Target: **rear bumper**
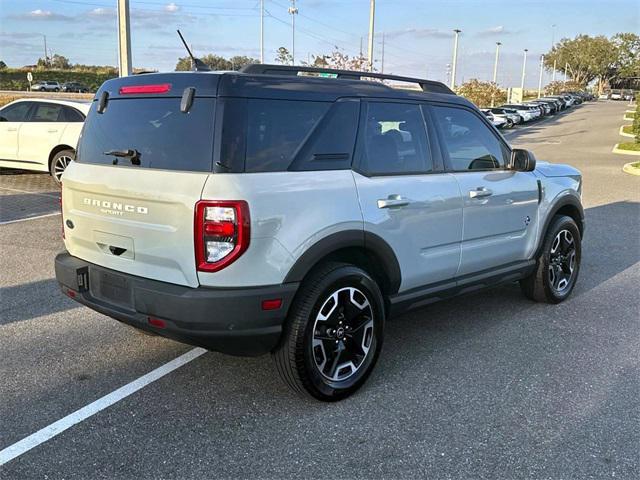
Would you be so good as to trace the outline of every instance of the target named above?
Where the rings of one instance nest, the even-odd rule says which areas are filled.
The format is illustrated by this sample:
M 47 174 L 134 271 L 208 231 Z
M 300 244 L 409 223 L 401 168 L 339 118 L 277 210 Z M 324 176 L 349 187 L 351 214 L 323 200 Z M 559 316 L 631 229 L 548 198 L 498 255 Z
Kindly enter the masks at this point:
M 64 293 L 84 305 L 129 325 L 186 343 L 229 354 L 247 356 L 261 355 L 274 349 L 279 341 L 288 309 L 298 288 L 298 283 L 251 288 L 192 288 L 143 278 L 108 269 L 85 261 L 64 252 L 58 255 L 55 260 L 56 277 Z M 273 310 L 262 310 L 262 301 L 282 298 L 281 308 Z M 164 322 L 163 329 L 149 324 L 149 316 Z

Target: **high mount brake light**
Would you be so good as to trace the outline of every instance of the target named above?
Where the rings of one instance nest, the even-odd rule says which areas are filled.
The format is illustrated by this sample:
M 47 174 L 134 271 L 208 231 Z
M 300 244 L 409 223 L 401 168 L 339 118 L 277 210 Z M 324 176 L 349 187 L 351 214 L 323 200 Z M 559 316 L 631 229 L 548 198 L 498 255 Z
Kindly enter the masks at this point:
M 121 95 L 130 94 L 157 94 L 166 93 L 171 90 L 171 84 L 166 83 L 164 84 L 134 85 L 128 86 L 124 86 L 120 87 L 119 92 Z
M 249 245 L 250 233 L 250 220 L 248 203 L 244 201 L 215 201 L 203 200 L 196 203 L 195 212 L 194 239 L 197 271 L 215 272 L 224 268 L 233 262 L 245 252 Z

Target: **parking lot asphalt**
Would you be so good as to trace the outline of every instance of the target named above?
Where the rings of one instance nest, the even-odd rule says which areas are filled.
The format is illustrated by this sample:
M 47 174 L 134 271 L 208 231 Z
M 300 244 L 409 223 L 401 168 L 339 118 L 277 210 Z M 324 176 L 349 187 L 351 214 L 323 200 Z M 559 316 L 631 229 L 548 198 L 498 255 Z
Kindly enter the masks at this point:
M 588 103 L 562 115 L 505 134 L 512 144 L 533 150 L 539 160 L 571 164 L 583 170 L 586 224 L 581 275 L 572 298 L 557 306 L 532 303 L 522 296 L 517 285 L 501 286 L 466 297 L 440 302 L 387 323 L 385 345 L 377 367 L 365 387 L 351 398 L 333 405 L 299 399 L 282 385 L 268 357 L 237 358 L 209 352 L 0 467 L 0 479 L 49 478 L 383 478 L 550 478 L 640 478 L 640 306 L 637 293 L 640 279 L 640 179 L 621 172 L 628 159 L 611 153 L 626 106 L 620 102 Z M 0 225 L 0 446 L 1 450 L 192 349 L 159 337 L 146 336 L 71 301 L 58 292 L 53 273 L 53 258 L 62 248 L 59 215 Z M 12 175 L 0 175 L 1 213 L 8 220 L 33 216 L 28 207 L 17 216 L 12 205 L 23 205 L 15 195 L 41 194 L 44 203 L 54 200 L 56 189 L 46 175 Z

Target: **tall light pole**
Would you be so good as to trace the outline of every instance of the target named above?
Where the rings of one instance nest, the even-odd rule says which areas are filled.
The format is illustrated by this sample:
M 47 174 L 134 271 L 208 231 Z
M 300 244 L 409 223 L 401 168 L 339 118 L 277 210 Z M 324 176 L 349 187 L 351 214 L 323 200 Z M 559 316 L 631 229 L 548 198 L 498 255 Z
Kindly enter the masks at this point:
M 459 35 L 462 31 L 458 29 L 454 29 L 455 36 L 453 54 L 452 65 L 451 82 L 450 87 L 453 91 L 455 88 L 456 75 L 457 57 L 458 45 Z
M 542 87 L 544 64 L 544 55 L 540 55 L 540 70 L 539 77 L 538 94 L 538 98 L 540 98 L 541 97 Z
M 523 65 L 521 83 L 521 87 L 523 98 L 524 98 L 525 77 L 526 71 L 526 65 L 527 55 L 528 49 L 524 49 L 524 54 Z
M 502 46 L 501 42 L 496 42 L 496 52 L 494 64 L 493 77 L 493 83 L 497 85 L 497 74 L 499 55 L 499 51 L 501 44 Z M 495 106 L 495 98 L 492 94 L 491 104 L 491 108 Z
M 564 81 L 567 82 L 567 74 L 569 66 L 568 62 L 565 63 L 564 76 Z
M 129 10 L 129 0 L 118 0 L 118 17 L 119 61 L 119 77 L 130 76 L 132 72 L 131 57 L 130 19 Z
M 291 0 L 291 5 L 288 9 L 288 13 L 291 15 L 292 19 L 292 54 L 291 52 L 292 58 L 292 65 L 295 65 L 295 15 L 298 14 L 298 9 L 296 6 L 296 0 Z
M 260 5 L 260 63 L 264 65 L 264 0 L 261 0 Z
M 375 15 L 375 0 L 370 0 L 370 17 L 369 26 L 368 49 L 368 54 L 369 70 L 373 72 L 374 52 L 374 37 Z
M 383 31 L 382 36 L 382 42 L 381 61 L 381 73 L 384 73 L 384 69 L 385 51 L 385 35 Z
M 556 24 L 552 24 L 552 38 L 551 47 L 552 51 L 555 45 L 555 29 L 557 26 Z M 552 81 L 555 82 L 556 78 L 556 72 L 557 62 L 554 58 L 553 70 L 552 75 Z
M 44 57 L 43 61 L 44 59 L 45 66 L 48 66 L 49 63 L 48 58 L 47 44 L 46 39 L 46 35 L 43 34 L 44 44 L 44 53 L 45 53 Z

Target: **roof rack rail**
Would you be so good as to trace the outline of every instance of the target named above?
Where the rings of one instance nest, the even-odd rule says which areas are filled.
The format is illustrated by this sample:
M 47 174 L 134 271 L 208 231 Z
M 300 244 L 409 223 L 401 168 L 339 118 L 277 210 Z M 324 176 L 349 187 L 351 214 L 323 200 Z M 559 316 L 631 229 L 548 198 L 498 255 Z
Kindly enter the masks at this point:
M 249 74 L 268 75 L 282 75 L 297 76 L 300 72 L 307 73 L 327 74 L 333 78 L 359 80 L 363 78 L 370 78 L 415 83 L 425 92 L 456 95 L 451 89 L 441 82 L 423 79 L 394 75 L 383 74 L 375 72 L 355 71 L 315 67 L 263 64 L 248 64 L 241 69 L 240 72 Z

